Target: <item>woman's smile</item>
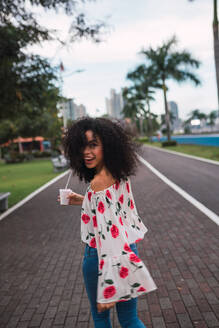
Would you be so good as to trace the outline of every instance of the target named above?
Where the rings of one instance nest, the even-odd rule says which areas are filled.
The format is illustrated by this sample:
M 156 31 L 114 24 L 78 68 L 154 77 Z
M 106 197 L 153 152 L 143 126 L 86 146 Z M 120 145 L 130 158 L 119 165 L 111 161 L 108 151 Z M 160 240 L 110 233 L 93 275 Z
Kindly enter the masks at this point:
M 92 164 L 92 163 L 95 159 L 95 157 L 89 159 L 87 158 L 85 158 L 85 164 Z

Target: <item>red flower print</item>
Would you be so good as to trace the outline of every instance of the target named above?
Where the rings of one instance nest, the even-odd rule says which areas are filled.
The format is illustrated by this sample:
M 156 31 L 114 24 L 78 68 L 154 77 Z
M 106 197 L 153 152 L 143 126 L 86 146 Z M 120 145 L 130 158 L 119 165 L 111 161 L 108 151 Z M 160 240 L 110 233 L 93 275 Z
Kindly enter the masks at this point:
M 119 197 L 119 201 L 122 205 L 124 200 L 124 195 L 123 194 Z
M 115 295 L 116 291 L 116 290 L 115 286 L 108 286 L 110 287 L 106 287 L 103 292 L 104 298 L 108 299 L 109 298 L 110 298 Z
M 146 291 L 146 289 L 145 288 L 141 286 L 137 291 L 138 292 Z
M 90 221 L 90 217 L 86 214 L 83 214 L 81 218 L 82 218 L 83 222 L 86 224 Z
M 98 236 L 98 240 L 100 248 L 102 247 L 102 245 L 101 241 L 100 236 Z
M 129 257 L 130 261 L 135 262 L 141 262 L 141 259 L 134 253 L 132 253 L 132 255 L 131 253 Z
M 127 272 L 129 272 L 128 268 L 122 266 L 119 273 L 121 278 L 126 278 L 127 277 L 129 273 Z
M 94 248 L 96 248 L 96 240 L 94 236 L 91 240 L 89 245 Z
M 136 243 L 142 240 L 142 238 L 137 238 L 139 239 L 135 240 L 135 244 Z
M 105 210 L 104 205 L 102 201 L 100 201 L 98 205 L 98 211 L 102 214 L 103 214 Z
M 90 202 L 91 200 L 92 193 L 90 192 L 88 192 L 88 198 Z
M 106 196 L 111 199 L 112 199 L 111 194 L 109 190 L 106 191 Z
M 126 182 L 126 188 L 129 194 L 130 191 L 129 184 L 130 183 Z
M 123 222 L 121 216 L 119 219 L 120 224 L 123 225 Z
M 119 186 L 120 182 L 119 184 L 119 181 L 116 181 L 115 185 L 115 189 L 118 190 Z
M 129 247 L 127 243 L 125 243 L 124 248 L 125 251 L 132 252 L 131 248 Z
M 128 234 L 126 230 L 125 233 L 127 238 L 128 238 Z
M 111 232 L 113 238 L 117 238 L 119 234 L 119 230 L 117 226 L 116 225 L 112 225 L 111 230 L 110 228 Z
M 133 209 L 134 207 L 134 205 L 133 200 L 130 200 L 130 208 Z
M 96 216 L 93 216 L 93 226 L 96 227 L 97 227 L 97 221 Z
M 104 260 L 102 259 L 101 258 L 100 265 L 100 269 L 102 270 L 104 264 Z

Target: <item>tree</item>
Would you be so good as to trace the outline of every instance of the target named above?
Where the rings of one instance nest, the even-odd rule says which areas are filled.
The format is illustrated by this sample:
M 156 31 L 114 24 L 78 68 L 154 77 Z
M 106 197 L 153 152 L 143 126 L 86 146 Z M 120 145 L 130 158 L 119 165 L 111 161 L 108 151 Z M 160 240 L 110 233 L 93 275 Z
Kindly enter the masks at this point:
M 155 92 L 154 89 L 157 88 L 161 87 L 157 79 L 156 71 L 155 71 L 153 66 L 148 66 L 147 68 L 145 64 L 140 64 L 135 70 L 128 73 L 127 75 L 127 79 L 130 80 L 133 84 L 133 89 L 135 92 L 137 98 L 141 103 L 141 107 L 146 120 L 147 120 L 148 128 L 148 133 L 149 135 L 153 133 L 153 131 L 152 116 L 157 117 L 157 116 L 152 113 L 151 112 L 150 106 L 150 102 L 155 100 L 153 96 Z
M 9 120 L 4 120 L 0 122 L 0 145 L 8 142 L 9 141 L 13 140 L 14 138 L 18 137 L 19 133 L 17 127 L 15 123 Z
M 207 117 L 209 121 L 209 125 L 210 125 L 212 129 L 215 124 L 215 121 L 217 117 L 217 111 L 213 110 L 215 111 L 211 111 L 208 115 Z
M 133 87 L 125 87 L 124 89 L 123 87 L 122 93 L 124 102 L 123 111 L 122 111 L 125 117 L 133 119 L 136 118 L 138 113 L 139 109 L 142 105 L 138 98 L 136 96 Z
M 0 47 L 0 55 L 1 59 L 0 64 L 0 82 L 1 86 L 0 91 L 0 119 L 14 119 L 26 112 L 27 107 L 28 109 L 28 115 L 31 107 L 33 111 L 39 110 L 39 115 L 41 110 L 45 105 L 47 94 L 52 87 L 57 79 L 56 68 L 51 67 L 48 61 L 36 55 L 27 54 L 25 50 L 28 44 L 34 41 L 34 36 L 32 40 L 32 34 L 27 32 L 10 24 L 4 26 L 0 26 L 0 39 L 2 47 Z
M 200 62 L 192 57 L 192 56 L 189 52 L 184 50 L 180 52 L 173 49 L 177 43 L 176 37 L 174 36 L 166 42 L 164 42 L 161 46 L 154 49 L 151 47 L 147 50 L 143 49 L 140 53 L 144 55 L 146 60 L 154 69 L 158 78 L 158 80 L 162 86 L 164 99 L 165 112 L 166 118 L 167 132 L 168 142 L 171 138 L 170 127 L 170 121 L 168 105 L 167 98 L 167 90 L 168 92 L 167 82 L 170 78 L 178 82 L 183 82 L 187 80 L 191 80 L 196 85 L 200 84 L 200 80 L 198 78 L 189 68 L 197 68 L 200 66 Z
M 214 55 L 216 74 L 217 91 L 218 99 L 218 117 L 219 115 L 219 27 L 217 11 L 217 0 L 213 0 L 214 4 L 213 5 L 213 30 L 214 48 Z M 189 0 L 191 2 L 195 0 Z
M 1 86 L 0 93 L 0 119 L 14 119 L 18 116 L 22 115 L 25 108 L 32 106 L 33 110 L 39 109 L 45 106 L 45 91 L 50 87 L 54 87 L 57 79 L 57 67 L 52 67 L 49 61 L 38 56 L 31 54 L 27 51 L 28 46 L 35 44 L 40 44 L 46 40 L 48 41 L 57 39 L 55 30 L 51 31 L 44 27 L 39 25 L 33 12 L 33 7 L 27 6 L 25 0 L 0 0 L 0 59 L 0 82 Z M 100 41 L 100 31 L 104 23 L 88 24 L 84 13 L 77 14 L 76 8 L 78 3 L 90 0 L 80 0 L 76 1 L 66 0 L 31 0 L 30 5 L 41 7 L 47 10 L 64 10 L 66 14 L 73 17 L 68 41 L 64 42 L 59 40 L 62 45 L 73 42 L 82 38 L 82 37 L 89 38 L 96 42 Z
M 29 31 L 35 36 L 39 36 L 45 40 L 52 39 L 55 37 L 55 31 L 50 31 L 46 28 L 39 25 L 36 18 L 33 10 L 33 6 L 42 8 L 48 11 L 53 11 L 57 13 L 59 11 L 63 11 L 69 16 L 73 18 L 70 30 L 69 29 L 70 35 L 69 41 L 74 41 L 83 37 L 89 37 L 96 42 L 100 42 L 99 35 L 101 30 L 104 25 L 101 21 L 94 24 L 90 24 L 87 19 L 83 12 L 79 13 L 77 11 L 77 6 L 81 3 L 89 2 L 95 0 L 45 0 L 29 0 L 32 7 L 28 7 L 25 0 L 0 0 L 0 21 L 2 25 L 7 25 L 10 23 L 15 22 L 14 25 L 19 27 L 24 30 Z M 63 44 L 64 42 L 60 40 Z
M 147 133 L 149 137 L 153 132 L 154 128 L 158 128 L 157 127 L 156 119 L 157 115 L 152 113 L 151 114 L 149 102 L 154 99 L 149 93 L 145 93 L 148 91 L 144 88 L 145 92 L 144 93 L 141 85 L 134 85 L 134 86 L 127 88 L 123 88 L 123 94 L 124 104 L 123 110 L 124 116 L 130 118 L 135 121 L 139 121 L 140 132 L 141 136 L 143 133 L 144 127 L 146 123 L 147 129 Z M 145 108 L 146 104 L 148 105 L 148 109 Z
M 207 119 L 207 115 L 199 110 L 200 109 L 196 109 L 194 110 L 193 110 L 187 115 L 188 117 L 186 121 L 184 123 L 184 127 L 185 133 L 189 133 L 191 132 L 191 128 L 192 124 L 191 125 L 192 120 L 205 120 Z
M 196 109 L 194 110 L 193 110 L 187 115 L 189 116 L 188 121 L 192 122 L 190 121 L 196 119 L 202 120 L 203 119 L 207 119 L 207 115 L 205 114 L 206 113 L 200 112 L 200 110 Z

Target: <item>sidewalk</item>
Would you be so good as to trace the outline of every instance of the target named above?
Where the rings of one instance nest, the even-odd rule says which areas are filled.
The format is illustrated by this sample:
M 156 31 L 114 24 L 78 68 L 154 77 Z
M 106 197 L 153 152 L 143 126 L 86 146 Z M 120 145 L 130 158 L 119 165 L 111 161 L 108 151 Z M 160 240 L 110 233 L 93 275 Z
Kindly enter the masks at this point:
M 56 202 L 58 189 L 65 185 L 66 176 L 42 192 L 0 222 L 0 328 L 51 327 L 91 328 L 93 325 L 88 302 L 82 279 L 81 268 L 84 246 L 80 239 L 80 207 L 70 206 L 61 206 Z M 145 166 L 141 165 L 136 177 L 132 178 L 132 186 L 139 214 L 149 230 L 144 239 L 138 244 L 140 256 L 148 268 L 158 286 L 158 290 L 139 298 L 139 316 L 148 328 L 192 328 L 219 327 L 219 279 L 218 256 L 219 252 L 218 229 L 217 225 L 177 194 L 158 178 L 151 173 Z M 84 193 L 86 186 L 74 178 L 71 188 L 80 193 Z M 115 308 L 111 312 L 113 328 L 119 328 Z

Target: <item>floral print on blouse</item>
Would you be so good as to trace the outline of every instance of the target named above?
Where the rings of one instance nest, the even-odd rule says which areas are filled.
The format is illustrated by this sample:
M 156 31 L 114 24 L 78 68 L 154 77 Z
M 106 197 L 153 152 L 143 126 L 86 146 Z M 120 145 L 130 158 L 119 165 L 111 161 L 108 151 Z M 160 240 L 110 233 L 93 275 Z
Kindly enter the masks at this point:
M 142 260 L 133 252 L 129 246 L 130 244 L 139 242 L 144 236 L 148 229 L 146 228 L 138 214 L 132 193 L 130 179 L 128 178 L 119 182 L 118 181 L 106 189 L 96 192 L 92 191 L 91 186 L 88 187 L 83 201 L 81 213 L 81 239 L 90 246 L 97 249 L 99 265 L 97 298 L 97 302 L 102 303 L 107 303 L 115 301 L 126 301 L 130 299 L 149 292 L 157 288 L 150 274 Z

